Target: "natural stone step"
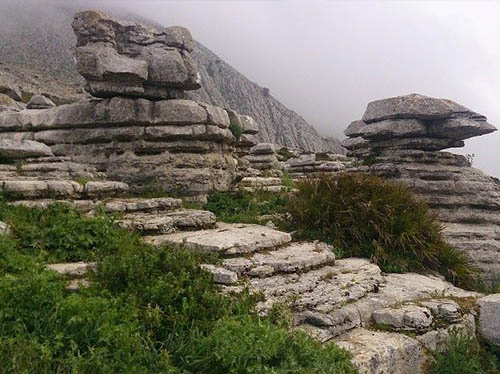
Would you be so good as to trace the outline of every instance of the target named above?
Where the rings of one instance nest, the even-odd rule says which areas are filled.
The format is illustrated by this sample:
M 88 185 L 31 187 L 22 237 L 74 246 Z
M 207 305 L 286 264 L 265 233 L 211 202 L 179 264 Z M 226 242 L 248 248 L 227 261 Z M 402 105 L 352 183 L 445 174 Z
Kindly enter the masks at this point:
M 73 278 L 80 278 L 87 274 L 88 270 L 94 270 L 96 267 L 96 263 L 92 262 L 91 263 L 81 262 L 77 262 L 75 263 L 64 263 L 52 264 L 46 265 L 47 270 L 48 269 L 67 276 Z
M 20 200 L 12 202 L 13 205 L 22 205 L 27 207 L 45 209 L 50 205 L 56 203 L 62 203 L 71 205 L 77 210 L 84 213 L 93 212 L 96 208 L 101 207 L 108 213 L 146 212 L 171 211 L 182 208 L 182 200 L 174 198 L 153 198 L 149 199 L 137 198 L 115 198 L 103 201 L 97 200 L 61 200 L 51 199 L 29 200 Z
M 417 340 L 403 334 L 390 332 L 374 331 L 363 328 L 357 328 L 348 333 L 340 339 L 335 341 L 337 345 L 349 351 L 352 356 L 352 361 L 359 369 L 360 373 L 366 374 L 387 373 L 409 374 L 420 373 L 424 372 L 426 360 L 426 356 L 424 348 Z
M 288 243 L 291 241 L 291 235 L 287 233 L 281 232 L 264 226 L 245 224 L 232 224 L 218 223 L 214 229 L 146 237 L 145 240 L 154 245 L 170 245 L 176 247 L 182 247 L 192 250 L 207 252 L 214 252 L 229 255 L 248 253 L 269 249 L 273 249 Z
M 104 210 L 107 212 L 138 212 L 161 211 L 170 211 L 180 209 L 182 206 L 182 199 L 166 197 L 164 198 L 147 198 L 149 199 L 141 198 L 117 199 L 108 200 L 104 202 Z
M 342 305 L 356 301 L 376 289 L 382 281 L 380 268 L 367 260 L 354 258 L 335 261 L 335 265 L 329 265 L 301 273 L 279 274 L 264 278 L 250 278 L 247 285 L 251 291 L 262 292 L 267 300 L 258 304 L 258 309 L 264 312 L 269 311 L 276 302 L 286 302 L 294 298 L 294 308 L 299 314 L 303 312 L 316 312 L 322 314 L 327 314 L 338 309 Z
M 122 218 L 118 222 L 121 227 L 131 230 L 140 232 L 143 234 L 166 234 L 174 232 L 178 229 L 188 230 L 209 228 L 215 226 L 216 218 L 212 212 L 200 210 L 184 209 L 183 210 L 149 213 L 139 212 L 127 214 Z
M 292 243 L 273 251 L 261 253 L 256 253 L 250 256 L 227 259 L 223 261 L 222 266 L 227 269 L 241 275 L 253 277 L 265 277 L 280 273 L 302 273 L 310 269 L 328 265 L 333 265 L 335 261 L 335 256 L 333 252 L 333 248 L 323 243 L 317 242 L 306 242 L 302 243 Z

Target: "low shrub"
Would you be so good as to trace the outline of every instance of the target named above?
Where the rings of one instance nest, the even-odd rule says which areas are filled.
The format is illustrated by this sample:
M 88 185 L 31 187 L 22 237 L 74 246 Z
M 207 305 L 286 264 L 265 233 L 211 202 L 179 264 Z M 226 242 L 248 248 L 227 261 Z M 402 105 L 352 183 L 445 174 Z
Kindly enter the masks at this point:
M 240 139 L 243 134 L 243 130 L 240 124 L 234 121 L 231 121 L 230 124 L 229 129 L 236 140 L 240 140 Z
M 451 281 L 462 286 L 470 286 L 475 283 L 476 272 L 464 254 L 450 247 L 442 238 L 441 229 L 435 216 L 424 202 L 416 198 L 405 186 L 382 180 L 376 177 L 359 174 L 343 174 L 338 176 L 324 175 L 318 178 L 301 181 L 297 183 L 298 192 L 290 199 L 286 209 L 288 213 L 288 226 L 300 238 L 317 239 L 333 243 L 339 256 L 353 256 L 370 258 L 386 272 L 428 271 L 438 271 Z
M 452 332 L 446 349 L 442 352 L 435 353 L 432 359 L 428 372 L 431 374 L 499 374 L 500 370 L 494 356 L 486 351 L 479 343 L 475 337 L 470 337 L 457 331 Z
M 112 217 L 102 214 L 93 218 L 85 217 L 66 204 L 54 204 L 45 209 L 38 209 L 0 204 L 0 220 L 9 224 L 11 235 L 15 240 L 20 252 L 34 256 L 42 256 L 47 261 L 55 262 L 76 261 L 93 261 L 99 257 L 113 252 L 132 241 L 131 234 L 117 230 Z
M 210 196 L 207 203 L 206 208 L 214 213 L 220 221 L 231 223 L 259 223 L 259 217 L 265 215 L 271 215 L 284 213 L 287 200 L 286 194 L 273 192 L 261 190 L 253 192 L 242 191 L 233 193 L 229 192 L 218 192 Z
M 164 373 L 168 374 L 221 373 L 312 373 L 350 374 L 355 372 L 346 352 L 333 345 L 324 346 L 300 333 L 290 332 L 277 311 L 269 318 L 258 317 L 254 309 L 260 295 L 250 295 L 247 291 L 237 294 L 222 294 L 215 288 L 211 275 L 200 268 L 200 263 L 218 260 L 181 250 L 152 247 L 144 243 L 135 235 L 116 227 L 110 217 L 102 216 L 91 218 L 84 217 L 67 206 L 56 205 L 44 210 L 0 206 L 1 219 L 10 222 L 12 231 L 8 236 L 0 235 L 0 373 L 89 373 Z M 65 258 L 77 261 L 95 258 L 98 263 L 96 272 L 89 274 L 90 286 L 73 293 L 66 290 L 67 279 L 43 268 L 46 262 Z

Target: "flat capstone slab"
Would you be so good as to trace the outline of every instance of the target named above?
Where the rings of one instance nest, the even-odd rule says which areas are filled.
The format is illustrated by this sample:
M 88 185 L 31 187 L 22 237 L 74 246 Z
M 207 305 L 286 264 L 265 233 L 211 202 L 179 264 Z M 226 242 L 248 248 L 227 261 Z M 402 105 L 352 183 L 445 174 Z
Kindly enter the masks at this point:
M 291 234 L 272 229 L 265 226 L 246 224 L 234 224 L 218 223 L 216 228 L 212 229 L 146 237 L 145 241 L 155 245 L 169 245 L 176 248 L 185 248 L 189 250 L 213 253 L 218 253 L 230 255 L 256 252 L 262 250 L 272 249 L 291 242 Z

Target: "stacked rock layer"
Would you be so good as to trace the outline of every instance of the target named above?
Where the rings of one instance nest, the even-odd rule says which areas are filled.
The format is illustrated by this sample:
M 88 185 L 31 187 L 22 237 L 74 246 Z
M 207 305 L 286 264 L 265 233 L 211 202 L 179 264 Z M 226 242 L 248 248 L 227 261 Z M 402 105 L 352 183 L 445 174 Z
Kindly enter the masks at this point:
M 132 22 L 117 20 L 106 14 L 98 11 L 84 11 L 76 14 L 72 25 L 77 38 L 75 53 L 79 71 L 87 81 L 86 91 L 97 97 L 107 97 L 121 95 L 158 99 L 177 98 L 186 90 L 194 90 L 201 88 L 200 75 L 196 65 L 189 53 L 193 51 L 194 45 L 191 35 L 187 29 L 178 26 L 161 29 L 157 29 Z
M 86 80 L 86 90 L 97 99 L 41 110 L 8 111 L 0 114 L 0 131 L 2 138 L 19 141 L 24 140 L 36 141 L 49 147 L 51 152 L 58 157 L 70 157 L 73 161 L 91 164 L 110 178 L 128 183 L 132 190 L 153 189 L 197 198 L 214 191 L 228 190 L 232 187 L 237 171 L 236 149 L 244 153 L 256 143 L 254 138 L 258 127 L 250 117 L 204 103 L 183 99 L 185 91 L 200 88 L 198 69 L 189 55 L 194 45 L 189 30 L 179 27 L 157 29 L 115 19 L 101 12 L 87 11 L 76 14 L 73 26 L 77 39 L 75 54 L 80 71 Z M 230 128 L 232 124 L 241 130 L 241 137 L 237 140 Z
M 495 127 L 486 122 L 486 117 L 449 100 L 437 99 L 413 94 L 376 101 L 369 104 L 362 120 L 351 123 L 344 133 L 349 137 L 344 143 L 352 155 L 365 159 L 367 166 L 360 169 L 377 175 L 405 183 L 419 196 L 426 200 L 437 213 L 444 226 L 444 233 L 449 242 L 457 248 L 466 251 L 470 257 L 480 268 L 485 281 L 493 283 L 500 278 L 500 187 L 493 178 L 472 167 L 468 159 L 463 156 L 439 151 L 446 148 L 463 146 L 463 140 L 495 131 Z

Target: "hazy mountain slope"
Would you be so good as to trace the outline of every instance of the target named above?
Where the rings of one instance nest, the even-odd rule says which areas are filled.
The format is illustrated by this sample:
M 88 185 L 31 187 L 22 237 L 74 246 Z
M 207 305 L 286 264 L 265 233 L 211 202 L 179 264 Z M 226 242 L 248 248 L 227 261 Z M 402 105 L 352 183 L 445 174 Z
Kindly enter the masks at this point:
M 22 85 L 24 80 L 32 88 L 37 79 L 36 75 L 42 74 L 44 79 L 40 79 L 40 85 L 46 85 L 47 76 L 68 82 L 62 95 L 81 95 L 77 88 L 82 81 L 76 70 L 71 48 L 75 45 L 75 38 L 71 28 L 72 17 L 75 11 L 82 7 L 80 2 L 43 1 L 39 0 L 0 0 L 0 76 L 14 77 L 18 84 Z M 286 146 L 308 150 L 329 150 L 342 151 L 338 141 L 325 140 L 321 138 L 314 128 L 295 112 L 289 109 L 269 94 L 268 90 L 252 82 L 199 42 L 193 56 L 200 66 L 204 88 L 193 96 L 217 105 L 229 107 L 255 118 L 260 126 L 260 141 L 279 143 Z M 145 22 L 141 17 L 127 14 L 127 18 L 135 18 Z M 114 14 L 123 17 L 125 12 L 113 10 Z M 69 91 L 67 87 L 74 87 L 74 92 Z M 52 94 L 57 94 L 51 86 Z

